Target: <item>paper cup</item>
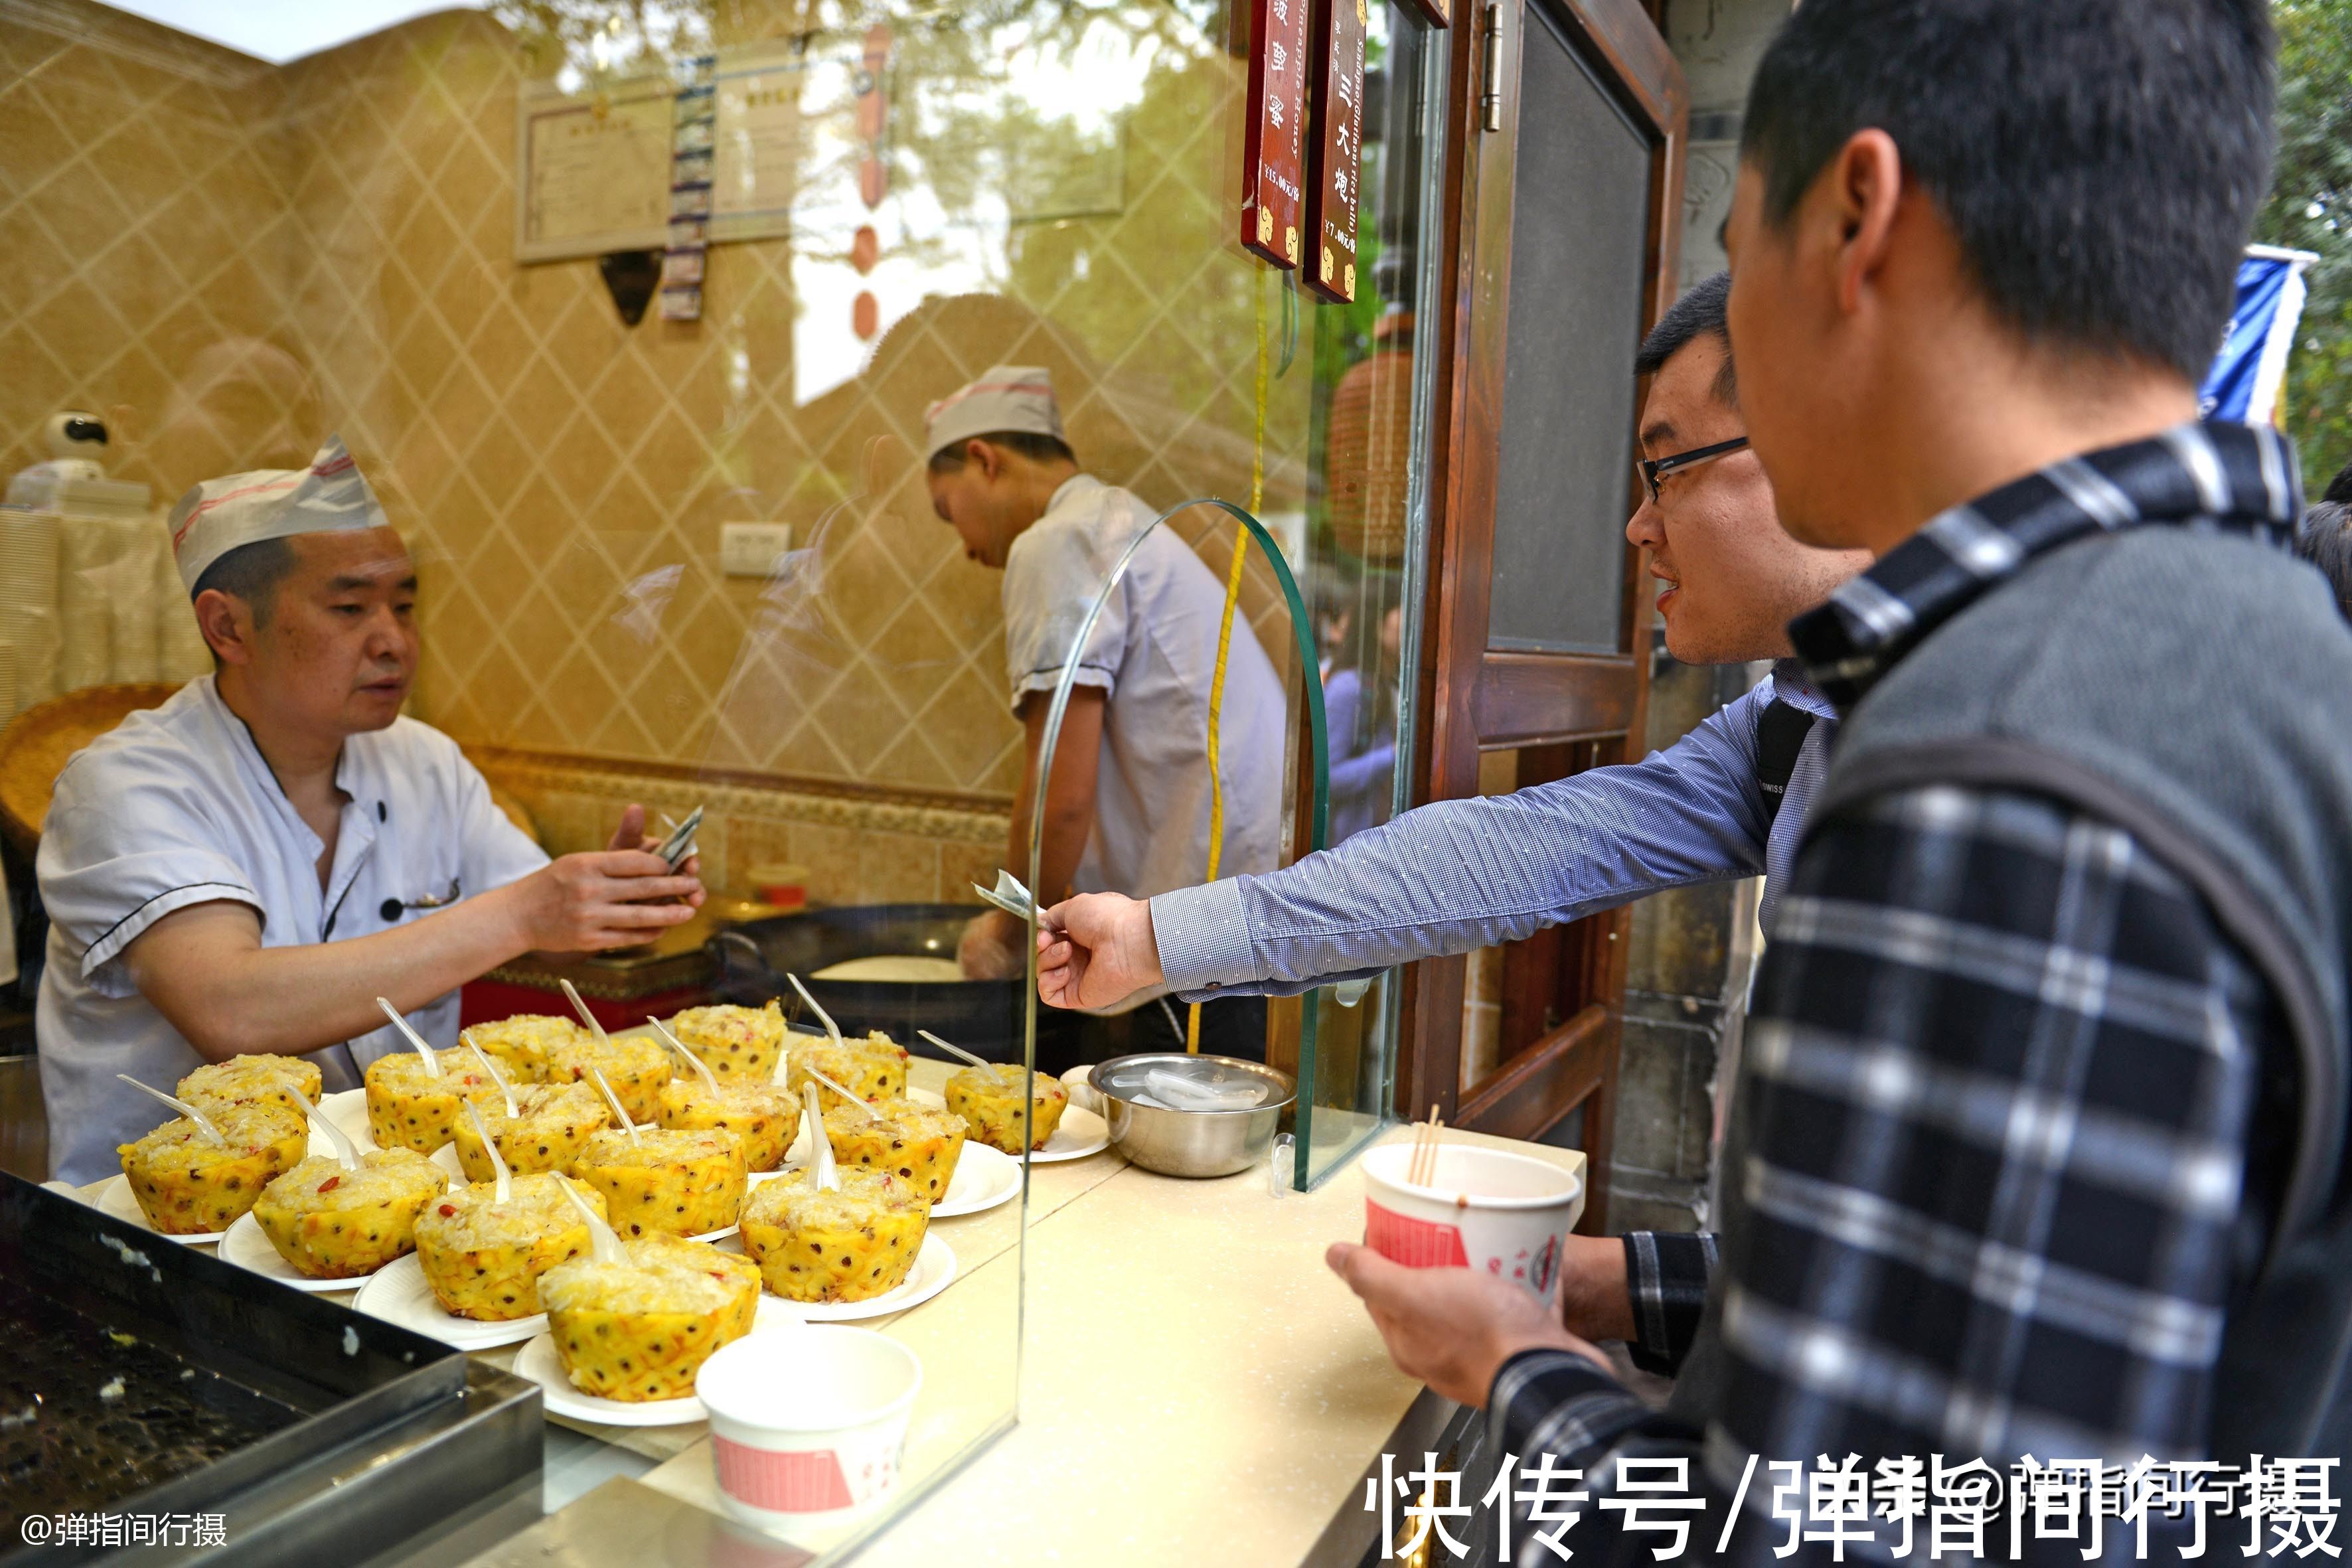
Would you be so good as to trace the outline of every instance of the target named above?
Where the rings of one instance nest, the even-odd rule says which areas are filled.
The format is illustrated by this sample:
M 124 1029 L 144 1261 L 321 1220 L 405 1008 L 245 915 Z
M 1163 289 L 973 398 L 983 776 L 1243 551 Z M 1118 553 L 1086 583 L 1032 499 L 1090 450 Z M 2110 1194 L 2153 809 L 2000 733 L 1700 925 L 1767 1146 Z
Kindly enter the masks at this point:
M 919 1359 L 899 1342 L 868 1330 L 809 1324 L 790 1331 L 747 1336 L 721 1348 L 705 1363 L 697 1377 L 697 1393 L 709 1413 L 719 1491 L 727 1512 L 755 1525 L 776 1529 L 876 1502 L 895 1486 L 911 1409 L 922 1381 Z
M 1432 1183 L 1416 1185 L 1405 1180 L 1414 1150 L 1408 1141 L 1371 1150 L 1361 1160 L 1367 1184 L 1365 1243 L 1385 1258 L 1411 1268 L 1467 1267 L 1517 1281 L 1548 1304 L 1554 1300 L 1565 1236 L 1581 1209 L 1581 1180 L 1548 1161 L 1462 1143 L 1441 1144 Z

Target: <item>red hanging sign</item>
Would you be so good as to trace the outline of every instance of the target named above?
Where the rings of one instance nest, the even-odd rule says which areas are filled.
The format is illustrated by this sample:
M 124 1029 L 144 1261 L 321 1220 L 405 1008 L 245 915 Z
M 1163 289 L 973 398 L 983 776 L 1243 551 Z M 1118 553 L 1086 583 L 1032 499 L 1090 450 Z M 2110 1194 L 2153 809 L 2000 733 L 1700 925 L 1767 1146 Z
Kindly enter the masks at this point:
M 1315 0 L 1314 114 L 1307 142 L 1311 157 L 1307 178 L 1307 242 L 1310 252 L 1302 264 L 1302 278 L 1307 286 L 1322 296 L 1343 303 L 1354 300 L 1357 291 L 1357 244 L 1367 23 L 1366 0 Z
M 1254 46 L 1250 58 L 1241 240 L 1244 247 L 1279 267 L 1297 267 L 1301 260 L 1307 62 L 1306 58 L 1309 0 L 1252 0 Z

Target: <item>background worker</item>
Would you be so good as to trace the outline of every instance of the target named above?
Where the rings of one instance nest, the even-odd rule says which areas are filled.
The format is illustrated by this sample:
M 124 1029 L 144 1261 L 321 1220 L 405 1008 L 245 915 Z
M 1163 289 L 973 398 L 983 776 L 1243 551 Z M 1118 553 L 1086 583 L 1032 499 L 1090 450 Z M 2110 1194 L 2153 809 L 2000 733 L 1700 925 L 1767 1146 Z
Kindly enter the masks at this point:
M 1162 528 L 1143 542 L 1087 637 L 1056 752 L 1040 853 L 1039 902 L 1104 889 L 1143 897 L 1201 881 L 1208 868 L 1212 794 L 1205 738 L 1225 590 L 1181 536 Z M 928 411 L 928 482 L 936 514 L 956 529 L 969 559 L 1004 574 L 1002 591 L 1011 706 L 1025 728 L 1026 763 L 1013 817 L 1006 868 L 1026 879 L 1032 808 L 1049 696 L 1087 616 L 1122 555 L 1156 516 L 1138 497 L 1082 472 L 1067 442 L 1047 372 L 1034 366 L 996 366 Z M 1286 709 L 1282 684 L 1244 616 L 1235 616 L 1230 636 L 1221 720 L 1223 829 L 1219 871 L 1227 877 L 1273 869 L 1279 853 Z M 966 974 L 997 979 L 1024 973 L 1026 925 L 997 910 L 971 921 L 958 952 Z M 1202 1008 L 1201 1049 L 1264 1059 L 1264 1002 L 1240 997 Z M 1158 1008 L 1090 1029 L 1086 1052 L 1179 1048 L 1169 1009 Z M 1145 986 L 1113 1002 L 1129 1015 L 1166 989 Z

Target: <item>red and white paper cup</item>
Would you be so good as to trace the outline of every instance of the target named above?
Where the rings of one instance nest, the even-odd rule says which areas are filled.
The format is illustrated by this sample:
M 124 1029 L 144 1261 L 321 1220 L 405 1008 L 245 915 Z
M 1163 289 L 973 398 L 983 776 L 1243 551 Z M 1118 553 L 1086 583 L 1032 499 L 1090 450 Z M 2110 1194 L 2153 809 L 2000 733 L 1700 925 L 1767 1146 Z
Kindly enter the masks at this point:
M 1432 1182 L 1421 1185 L 1406 1180 L 1414 1150 L 1410 1140 L 1370 1150 L 1361 1160 L 1367 1184 L 1365 1243 L 1386 1258 L 1411 1268 L 1465 1267 L 1514 1280 L 1549 1304 L 1555 1298 L 1565 1237 L 1582 1210 L 1583 1190 L 1580 1178 L 1557 1165 L 1529 1156 L 1464 1143 L 1441 1144 Z
M 718 1488 L 726 1511 L 754 1525 L 775 1529 L 873 1503 L 895 1487 L 912 1406 L 921 1385 L 920 1360 L 900 1342 L 869 1331 L 828 1325 L 807 1325 L 793 1332 L 748 1335 L 715 1352 L 698 1372 L 696 1391 L 709 1415 Z

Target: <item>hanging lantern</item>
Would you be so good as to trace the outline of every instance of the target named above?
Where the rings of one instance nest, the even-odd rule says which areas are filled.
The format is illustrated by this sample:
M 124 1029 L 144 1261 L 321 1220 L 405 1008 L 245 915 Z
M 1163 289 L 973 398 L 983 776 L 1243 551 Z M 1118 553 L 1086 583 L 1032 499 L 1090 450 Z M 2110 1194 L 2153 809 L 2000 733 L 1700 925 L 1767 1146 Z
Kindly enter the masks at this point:
M 1391 312 L 1375 322 L 1373 353 L 1343 373 L 1332 393 L 1326 465 L 1327 514 L 1339 544 L 1360 559 L 1377 563 L 1393 563 L 1404 553 L 1408 511 L 1411 414 L 1414 363 L 1412 341 L 1414 317 L 1409 312 Z

